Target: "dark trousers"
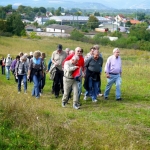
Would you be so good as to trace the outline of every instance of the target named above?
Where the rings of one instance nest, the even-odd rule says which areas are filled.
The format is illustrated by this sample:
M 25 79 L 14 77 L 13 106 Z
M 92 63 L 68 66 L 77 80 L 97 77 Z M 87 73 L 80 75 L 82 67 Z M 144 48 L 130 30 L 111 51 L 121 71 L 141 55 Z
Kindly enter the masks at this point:
M 58 96 L 60 91 L 60 88 L 63 93 L 63 73 L 64 75 L 63 71 L 62 71 L 58 69 L 57 68 L 54 80 L 54 94 Z
M 45 85 L 46 76 L 45 72 L 44 75 L 41 79 L 40 86 L 40 94 L 42 91 L 41 90 L 43 89 Z
M 3 73 L 5 76 L 5 66 L 1 66 L 2 75 Z

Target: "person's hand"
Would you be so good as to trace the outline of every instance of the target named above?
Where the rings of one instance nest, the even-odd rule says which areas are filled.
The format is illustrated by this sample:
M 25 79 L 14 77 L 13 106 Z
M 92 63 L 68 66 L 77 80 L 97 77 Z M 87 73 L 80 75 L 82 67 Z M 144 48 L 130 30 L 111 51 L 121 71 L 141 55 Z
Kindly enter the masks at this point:
M 55 66 L 58 66 L 59 65 L 56 61 L 55 64 Z
M 30 77 L 30 75 L 27 75 L 27 79 L 31 78 Z
M 108 74 L 105 75 L 107 76 L 105 77 L 110 78 L 110 75 Z
M 79 66 L 75 66 L 76 69 L 80 67 Z

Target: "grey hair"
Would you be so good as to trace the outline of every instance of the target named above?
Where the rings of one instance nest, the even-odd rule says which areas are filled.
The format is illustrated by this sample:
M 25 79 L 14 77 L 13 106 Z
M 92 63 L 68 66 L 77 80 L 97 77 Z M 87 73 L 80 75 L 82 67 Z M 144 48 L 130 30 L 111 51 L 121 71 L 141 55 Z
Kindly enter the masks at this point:
M 28 58 L 24 55 L 19 59 L 24 60 L 26 61 L 27 59 Z
M 98 49 L 94 50 L 93 54 L 94 53 L 95 54 L 100 54 L 99 50 Z
M 114 48 L 113 51 L 114 54 L 116 51 L 119 51 L 119 48 Z
M 76 53 L 79 49 L 80 50 L 82 49 L 80 47 L 76 47 L 75 50 Z
M 101 49 L 100 48 L 100 47 L 101 46 L 97 45 L 92 46 L 97 50 Z
M 66 50 L 70 51 L 70 48 L 66 48 L 65 51 L 68 51 Z
M 76 55 L 75 54 L 72 58 L 72 60 L 79 60 L 79 57 Z

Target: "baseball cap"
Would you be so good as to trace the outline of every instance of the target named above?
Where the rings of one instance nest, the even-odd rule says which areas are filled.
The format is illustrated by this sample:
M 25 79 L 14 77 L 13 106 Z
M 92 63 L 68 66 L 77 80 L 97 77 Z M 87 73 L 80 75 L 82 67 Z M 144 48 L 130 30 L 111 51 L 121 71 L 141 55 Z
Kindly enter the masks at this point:
M 58 50 L 62 50 L 62 45 L 60 43 L 57 47 Z

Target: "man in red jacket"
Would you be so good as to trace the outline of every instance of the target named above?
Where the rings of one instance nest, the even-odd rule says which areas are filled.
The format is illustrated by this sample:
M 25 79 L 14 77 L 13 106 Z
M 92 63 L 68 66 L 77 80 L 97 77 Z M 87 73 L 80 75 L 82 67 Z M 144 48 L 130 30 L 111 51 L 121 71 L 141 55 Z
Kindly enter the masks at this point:
M 82 70 L 84 73 L 84 61 L 83 54 L 82 56 L 83 51 L 80 47 L 76 47 L 75 50 L 75 54 L 72 54 L 66 57 L 66 58 L 63 62 L 63 66 L 66 60 L 67 61 L 71 59 L 74 55 L 76 55 L 80 58 L 79 59 L 77 63 L 76 66 L 79 66 Z M 77 81 L 78 83 L 78 98 L 80 99 L 81 92 L 82 86 L 82 79 L 81 79 Z

